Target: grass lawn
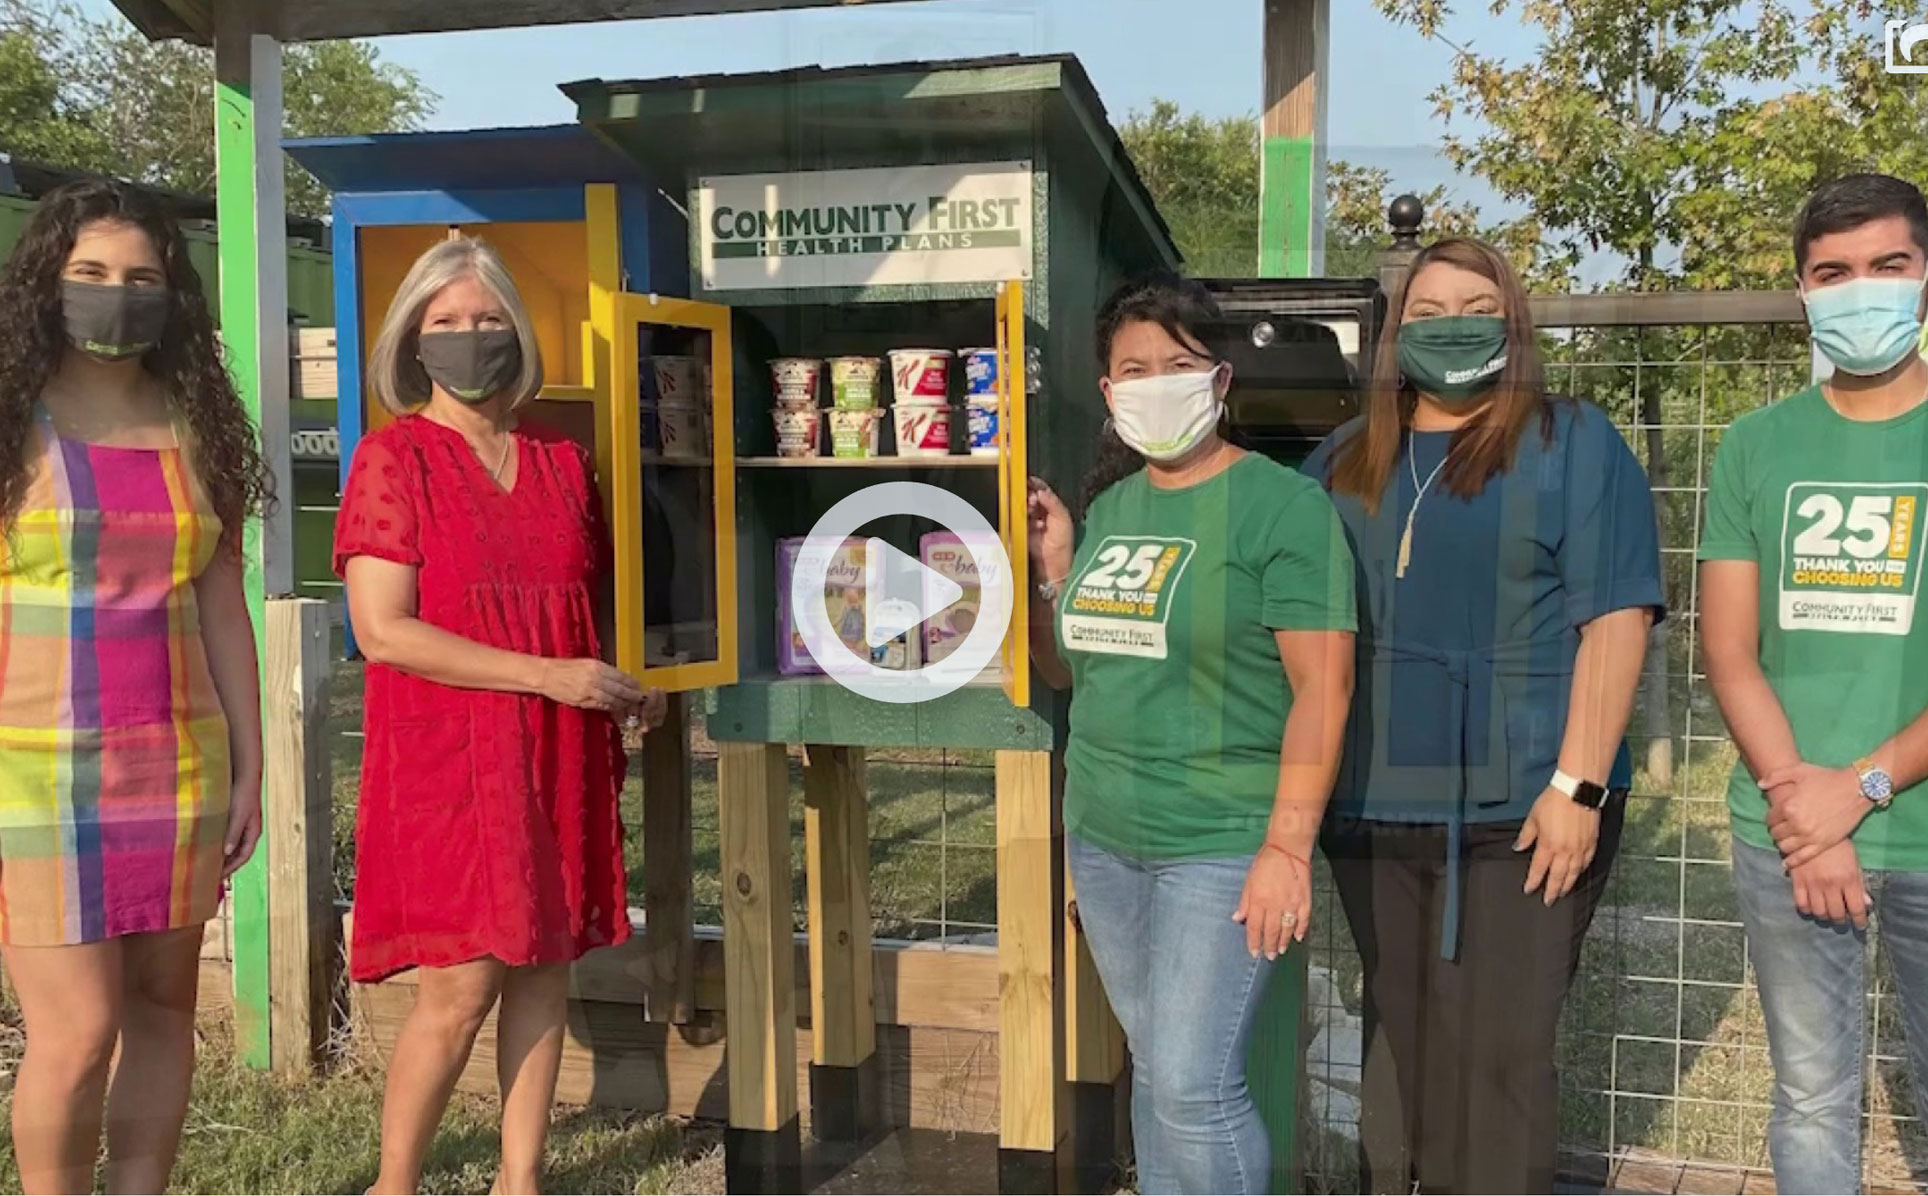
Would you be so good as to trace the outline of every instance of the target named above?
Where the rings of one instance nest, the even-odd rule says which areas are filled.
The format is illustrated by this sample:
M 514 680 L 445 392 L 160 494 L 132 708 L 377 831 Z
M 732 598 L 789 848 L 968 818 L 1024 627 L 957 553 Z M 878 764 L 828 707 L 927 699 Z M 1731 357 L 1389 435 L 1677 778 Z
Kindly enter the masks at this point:
M 225 1021 L 203 1018 L 197 1077 L 172 1189 L 189 1192 L 361 1193 L 373 1182 L 376 1171 L 382 1078 L 348 1057 L 330 1074 L 316 1080 L 288 1081 L 236 1065 Z M 551 1143 L 547 1187 L 554 1192 L 659 1193 L 721 1193 L 724 1187 L 718 1133 L 669 1118 L 595 1110 L 559 1110 Z M 486 1192 L 492 1184 L 499 1139 L 493 1102 L 457 1094 L 445 1119 L 424 1179 L 425 1193 Z M 23 1040 L 16 1008 L 0 1003 L 0 1107 L 10 1117 L 15 1070 Z M 0 1190 L 20 1190 L 10 1134 L 0 1135 Z

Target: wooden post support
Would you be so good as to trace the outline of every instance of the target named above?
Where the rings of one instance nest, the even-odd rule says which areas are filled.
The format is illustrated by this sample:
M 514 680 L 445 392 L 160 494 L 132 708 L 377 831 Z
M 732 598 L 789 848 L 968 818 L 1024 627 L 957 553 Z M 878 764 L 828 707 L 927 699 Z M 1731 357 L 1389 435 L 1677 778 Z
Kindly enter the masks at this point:
M 868 898 L 870 864 L 865 748 L 815 745 L 806 747 L 804 778 L 812 1044 L 810 1078 L 813 1137 L 827 1141 L 859 1140 L 878 1127 L 881 1120 L 881 1088 L 877 1067 L 871 915 Z
M 788 762 L 783 744 L 723 743 L 718 746 L 718 780 L 724 927 L 726 1048 L 729 1118 L 725 1147 L 726 1188 L 730 1193 L 801 1191 L 801 1150 L 797 1095 L 796 1013 L 788 803 Z
M 246 532 L 246 586 L 258 652 L 264 659 L 265 595 L 292 593 L 292 491 L 289 459 L 286 246 L 280 44 L 258 24 L 270 7 L 244 0 L 213 0 L 221 335 L 232 375 L 250 417 L 257 422 L 282 501 L 267 528 L 252 523 Z M 246 1066 L 270 1066 L 268 863 L 278 845 L 265 834 L 254 860 L 231 880 L 231 900 L 235 926 L 233 974 L 237 1052 Z
M 1066 1185 L 1059 1169 L 1066 1160 L 1069 1091 L 1065 1081 L 1064 1001 L 1059 979 L 1063 934 L 1061 814 L 1050 752 L 999 750 L 995 756 L 996 869 L 1000 995 L 1000 1123 L 999 1186 L 1001 1192 L 1056 1192 Z
M 1067 1076 L 1071 1086 L 1071 1142 L 1076 1188 L 1080 1194 L 1115 1191 L 1118 1168 L 1128 1136 L 1129 1093 L 1126 1088 L 1126 1043 L 1123 1030 L 1110 1006 L 1079 919 L 1074 890 L 1067 865 L 1065 876 L 1064 969 Z
M 692 773 L 688 694 L 668 694 L 668 709 L 663 725 L 644 739 L 643 760 L 644 941 L 648 969 L 645 1006 L 647 1020 L 683 1025 L 695 1019 L 695 952 L 693 910 Z
M 1330 0 L 1264 0 L 1264 95 L 1262 134 L 1259 271 L 1262 277 L 1312 277 L 1323 273 L 1326 142 L 1326 69 Z
M 330 617 L 327 603 L 310 599 L 274 599 L 267 604 L 264 752 L 265 765 L 263 841 L 274 844 L 268 875 L 270 974 L 270 1041 L 273 1069 L 286 1073 L 307 1072 L 318 1062 L 330 1031 L 337 946 L 332 858 L 332 797 L 325 725 L 330 667 Z

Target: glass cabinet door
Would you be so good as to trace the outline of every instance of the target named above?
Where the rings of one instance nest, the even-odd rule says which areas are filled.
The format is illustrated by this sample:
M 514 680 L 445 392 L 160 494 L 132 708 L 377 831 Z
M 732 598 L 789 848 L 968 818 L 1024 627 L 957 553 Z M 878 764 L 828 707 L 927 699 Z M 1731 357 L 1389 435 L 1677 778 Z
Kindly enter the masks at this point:
M 998 459 L 1000 532 L 1012 572 L 1012 614 L 1002 654 L 1005 693 L 1014 706 L 1025 707 L 1030 704 L 1029 601 L 1031 582 L 1028 569 L 1028 493 L 1029 475 L 1025 416 L 1030 362 L 1025 347 L 1024 283 L 1015 280 L 999 284 L 996 301 L 996 348 L 998 356 L 999 428 L 1003 443 Z
M 659 296 L 618 295 L 610 382 L 599 428 L 600 467 L 614 545 L 617 655 L 619 666 L 649 685 L 677 691 L 732 684 L 737 679 L 735 514 L 730 313 L 727 307 Z

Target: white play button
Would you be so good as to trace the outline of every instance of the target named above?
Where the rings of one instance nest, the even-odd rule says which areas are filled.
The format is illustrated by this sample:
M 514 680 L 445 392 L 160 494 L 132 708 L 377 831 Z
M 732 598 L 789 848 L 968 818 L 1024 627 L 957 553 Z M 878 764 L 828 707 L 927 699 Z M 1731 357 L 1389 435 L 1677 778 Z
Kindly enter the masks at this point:
M 981 678 L 1003 650 L 1016 598 L 1012 568 L 996 530 L 965 498 L 927 483 L 889 482 L 863 488 L 832 505 L 807 536 L 790 578 L 790 607 L 797 631 L 812 658 L 836 683 L 864 697 L 887 703 L 916 703 L 941 698 Z M 934 523 L 957 540 L 950 573 L 930 567 L 878 539 L 866 538 L 864 637 L 871 648 L 857 651 L 832 624 L 825 597 L 832 562 L 859 527 L 890 516 L 915 516 Z M 878 646 L 927 623 L 952 606 L 968 615 L 951 617 L 949 651 L 917 668 L 886 668 L 871 658 Z M 964 588 L 971 573 L 978 579 L 975 606 Z M 968 565 L 965 582 L 957 581 L 960 552 Z M 838 588 L 848 593 L 852 579 L 838 581 Z
M 865 640 L 874 649 L 892 641 L 954 604 L 965 595 L 961 585 L 879 538 L 872 537 L 865 540 Z

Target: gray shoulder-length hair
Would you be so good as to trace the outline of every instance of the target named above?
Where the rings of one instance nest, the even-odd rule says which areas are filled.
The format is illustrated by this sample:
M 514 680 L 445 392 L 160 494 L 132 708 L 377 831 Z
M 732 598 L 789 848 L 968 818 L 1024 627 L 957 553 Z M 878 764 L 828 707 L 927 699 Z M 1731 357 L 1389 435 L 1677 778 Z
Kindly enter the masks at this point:
M 542 358 L 533 323 L 511 276 L 498 253 L 484 241 L 463 235 L 442 241 L 422 254 L 411 268 L 390 305 L 369 357 L 368 384 L 373 397 L 393 415 L 408 414 L 429 400 L 433 386 L 419 358 L 420 326 L 427 306 L 442 289 L 464 277 L 475 277 L 502 305 L 520 343 L 522 368 L 510 389 L 512 408 L 535 398 L 543 383 Z

